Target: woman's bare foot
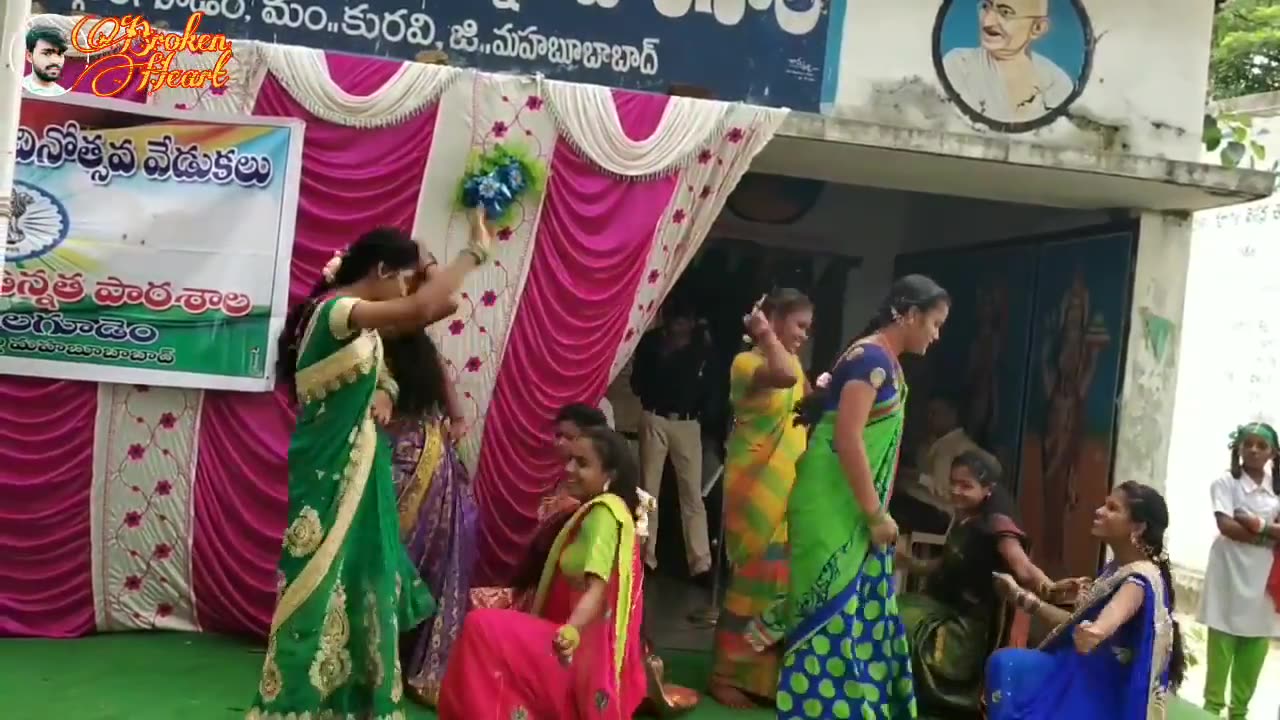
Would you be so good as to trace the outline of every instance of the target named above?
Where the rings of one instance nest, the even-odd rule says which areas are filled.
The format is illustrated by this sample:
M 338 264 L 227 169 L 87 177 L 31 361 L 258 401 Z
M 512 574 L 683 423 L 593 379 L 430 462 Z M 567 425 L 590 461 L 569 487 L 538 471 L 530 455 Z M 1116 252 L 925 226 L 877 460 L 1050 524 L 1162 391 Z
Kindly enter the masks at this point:
M 742 710 L 756 709 L 758 705 L 747 695 L 739 689 L 720 681 L 713 680 L 709 685 L 708 693 L 717 703 L 728 708 Z

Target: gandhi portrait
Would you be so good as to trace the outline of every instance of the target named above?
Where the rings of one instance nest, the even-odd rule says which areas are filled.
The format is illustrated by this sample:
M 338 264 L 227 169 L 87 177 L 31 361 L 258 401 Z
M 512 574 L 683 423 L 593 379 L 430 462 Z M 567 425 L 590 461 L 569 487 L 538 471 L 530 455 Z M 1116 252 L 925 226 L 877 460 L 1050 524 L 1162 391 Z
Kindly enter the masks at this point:
M 1003 129 L 1024 129 L 1054 114 L 1077 95 L 1089 45 L 1083 26 L 1086 21 L 1082 16 L 1074 27 L 1061 32 L 1075 34 L 1074 38 L 1062 37 L 1059 46 L 1076 49 L 1080 67 L 1065 69 L 1056 61 L 1036 50 L 1049 42 L 1056 25 L 1050 6 L 1062 1 L 1064 9 L 1070 0 L 962 0 L 955 0 L 945 11 L 977 13 L 977 34 L 968 45 L 953 38 L 951 48 L 934 46 L 941 57 L 940 72 L 956 98 L 966 106 L 969 114 Z M 947 23 L 946 12 L 940 13 L 939 23 Z

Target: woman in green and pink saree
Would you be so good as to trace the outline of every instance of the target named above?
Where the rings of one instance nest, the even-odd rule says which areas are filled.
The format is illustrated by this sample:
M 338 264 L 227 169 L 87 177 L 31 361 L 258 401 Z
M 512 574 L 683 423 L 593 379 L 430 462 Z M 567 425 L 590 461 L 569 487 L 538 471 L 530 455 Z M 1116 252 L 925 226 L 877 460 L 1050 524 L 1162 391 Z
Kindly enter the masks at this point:
M 643 572 L 636 530 L 636 513 L 641 510 L 637 490 L 639 467 L 624 438 L 608 428 L 588 428 L 569 446 L 566 491 L 582 503 L 564 522 L 545 558 L 531 558 L 531 567 L 542 566 L 531 603 L 524 609 L 473 609 L 467 616 L 446 668 L 438 706 L 442 718 L 516 718 L 532 720 L 630 720 L 647 696 L 646 660 L 641 633 L 643 610 Z
M 378 330 L 424 325 L 438 314 L 467 273 L 488 258 L 489 233 L 477 219 L 471 246 L 432 282 L 407 295 L 404 285 L 420 267 L 418 244 L 399 230 L 380 228 L 365 234 L 326 266 L 325 276 L 306 302 L 290 311 L 281 340 L 280 377 L 294 386 L 298 403 L 297 425 L 289 447 L 289 511 L 278 573 L 279 592 L 257 695 L 246 716 L 251 720 L 322 717 L 344 720 L 399 720 L 403 718 L 399 634 L 423 622 L 434 610 L 434 602 L 400 541 L 389 444 L 377 424 L 388 422 L 398 390 L 385 369 Z

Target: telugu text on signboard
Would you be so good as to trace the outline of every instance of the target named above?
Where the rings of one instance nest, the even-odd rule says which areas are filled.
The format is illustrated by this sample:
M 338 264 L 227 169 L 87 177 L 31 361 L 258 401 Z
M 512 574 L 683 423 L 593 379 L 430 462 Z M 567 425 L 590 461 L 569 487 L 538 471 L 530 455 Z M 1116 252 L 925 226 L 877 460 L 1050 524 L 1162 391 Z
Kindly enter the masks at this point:
M 275 344 L 286 309 L 302 135 L 300 122 L 261 118 L 240 122 L 173 115 L 75 92 L 58 98 L 23 98 L 16 151 L 17 163 L 0 283 L 0 373 L 111 382 L 237 390 L 267 390 L 272 387 Z
M 69 14 L 86 12 L 106 16 L 135 13 L 175 29 L 183 27 L 193 12 L 204 13 L 202 30 L 235 39 L 259 40 L 361 54 L 411 59 L 424 50 L 448 52 L 451 64 L 491 71 L 540 72 L 552 78 L 664 93 L 674 84 L 707 88 L 716 98 L 803 110 L 818 109 L 824 70 L 831 0 L 491 0 L 455 1 L 423 0 L 410 6 L 391 0 L 337 3 L 320 0 L 45 0 L 48 11 Z

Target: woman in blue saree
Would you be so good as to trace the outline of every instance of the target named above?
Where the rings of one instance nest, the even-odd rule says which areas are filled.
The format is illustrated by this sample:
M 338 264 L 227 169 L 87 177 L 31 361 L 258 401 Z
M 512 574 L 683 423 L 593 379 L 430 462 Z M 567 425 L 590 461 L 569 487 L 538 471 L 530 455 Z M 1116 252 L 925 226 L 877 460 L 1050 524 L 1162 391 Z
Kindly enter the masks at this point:
M 777 603 L 784 617 L 768 612 L 748 626 L 748 638 L 767 638 L 778 629 L 785 633 L 785 650 L 776 699 L 777 720 L 822 720 L 838 718 L 874 718 L 878 720 L 912 720 L 917 717 L 908 646 L 893 583 L 893 548 L 899 529 L 887 509 L 902 435 L 907 386 L 897 356 L 906 353 L 923 355 L 938 338 L 949 311 L 950 297 L 933 279 L 910 274 L 896 281 L 866 332 L 838 359 L 827 381 L 797 405 L 800 423 L 814 427 L 808 445 L 796 466 L 797 476 L 788 501 L 790 583 L 784 603 Z
M 1106 542 L 1115 558 L 1081 594 L 1072 613 L 1045 605 L 1006 576 L 996 576 L 1001 591 L 1022 609 L 1057 626 L 1036 650 L 1008 649 L 997 652 L 988 660 L 985 699 L 987 720 L 1074 720 L 1080 718 L 1106 718 L 1110 720 L 1164 720 L 1166 697 L 1182 683 L 1185 665 L 1180 632 L 1172 614 L 1175 596 L 1163 539 L 1169 520 L 1166 502 L 1156 490 L 1132 481 L 1118 486 L 1096 512 L 1091 533 Z

